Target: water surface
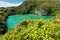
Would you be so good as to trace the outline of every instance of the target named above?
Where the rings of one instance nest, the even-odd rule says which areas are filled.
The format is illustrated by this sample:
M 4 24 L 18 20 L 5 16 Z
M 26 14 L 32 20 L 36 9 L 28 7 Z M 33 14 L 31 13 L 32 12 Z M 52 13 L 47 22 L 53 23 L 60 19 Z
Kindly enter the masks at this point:
M 45 20 L 48 19 L 52 18 L 54 16 L 42 16 L 34 14 L 27 14 L 23 15 L 19 14 L 20 15 L 12 15 L 8 16 L 8 19 L 6 20 L 6 24 L 8 28 L 15 28 L 17 24 L 18 23 L 24 20 L 38 20 L 42 18 Z

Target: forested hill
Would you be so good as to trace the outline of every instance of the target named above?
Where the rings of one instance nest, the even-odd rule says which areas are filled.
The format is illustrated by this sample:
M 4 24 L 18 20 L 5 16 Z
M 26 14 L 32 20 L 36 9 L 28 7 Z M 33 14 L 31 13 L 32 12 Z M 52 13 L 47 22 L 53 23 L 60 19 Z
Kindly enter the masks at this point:
M 19 13 L 35 13 L 35 9 L 36 10 L 41 8 L 47 11 L 47 13 L 50 8 L 52 12 L 52 14 L 54 14 L 55 16 L 56 12 L 55 14 L 53 13 L 57 10 L 60 10 L 59 6 L 60 8 L 60 4 L 59 1 L 45 1 L 33 0 L 28 1 L 30 0 L 27 1 L 24 1 L 22 5 L 18 6 L 17 9 Z
M 56 15 L 56 13 L 54 14 L 54 13 L 57 10 L 57 11 L 60 10 L 59 6 L 60 7 L 60 4 L 59 1 L 40 1 L 40 0 L 27 0 L 23 2 L 21 5 L 17 7 L 0 8 L 0 12 L 2 12 L 7 14 L 15 14 L 15 13 L 18 14 L 19 13 L 20 14 L 20 13 L 35 13 L 35 10 L 42 8 L 43 9 L 46 10 L 48 12 L 50 8 L 52 12 L 51 14 L 53 15 L 53 14 Z M 49 13 L 48 14 L 49 14 Z

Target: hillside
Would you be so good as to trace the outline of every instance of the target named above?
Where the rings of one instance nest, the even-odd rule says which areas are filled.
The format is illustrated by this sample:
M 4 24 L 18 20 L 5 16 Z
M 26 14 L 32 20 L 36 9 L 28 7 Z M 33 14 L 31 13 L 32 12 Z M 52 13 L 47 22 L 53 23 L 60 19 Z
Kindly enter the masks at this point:
M 52 13 L 50 13 L 51 15 L 53 15 L 53 13 L 57 11 L 60 10 L 59 6 L 60 7 L 59 3 L 60 4 L 59 1 L 40 1 L 40 0 L 27 0 L 25 1 L 21 5 L 17 7 L 9 7 L 4 9 L 2 8 L 2 10 L 5 10 L 3 12 L 5 11 L 7 13 L 7 12 L 11 14 L 12 13 L 13 14 L 13 13 L 27 13 L 28 14 L 28 13 L 35 13 L 36 10 L 41 8 L 46 11 L 49 12 L 49 9 L 52 9 L 50 11 L 52 11 Z M 54 14 L 55 16 L 56 14 Z M 49 14 L 49 13 L 48 14 Z
M 57 11 L 60 10 L 59 6 L 60 7 L 60 5 L 59 5 L 60 3 L 58 1 L 39 1 L 39 0 L 33 0 L 31 1 L 31 0 L 29 1 L 30 0 L 26 1 L 22 5 L 18 6 L 18 8 L 17 8 L 18 12 L 20 12 L 20 13 L 35 13 L 35 10 L 40 9 L 40 8 L 44 9 L 45 11 L 47 11 L 48 14 L 53 15 L 53 14 L 56 15 L 56 13 L 55 12 Z M 52 13 L 49 13 L 50 11 L 52 11 Z M 50 9 L 52 9 L 50 10 Z M 19 9 L 19 10 L 18 9 Z M 54 13 L 55 13 L 55 14 Z
M 60 40 L 60 19 L 58 18 L 59 19 L 55 18 L 50 20 L 49 20 L 45 22 L 42 20 L 34 21 L 30 20 L 26 20 L 26 21 L 19 22 L 19 25 L 18 23 L 15 30 L 11 30 L 6 33 L 6 34 L 1 37 L 0 38 L 2 40 Z
M 59 1 L 45 1 L 33 0 L 27 0 L 23 2 L 20 6 L 16 7 L 12 7 L 4 8 L 0 8 L 0 12 L 2 9 L 2 12 L 9 14 L 7 13 L 11 14 L 16 13 L 23 13 L 21 14 L 25 13 L 29 14 L 27 13 L 35 13 L 35 10 L 42 8 L 43 10 L 44 8 L 45 12 L 46 10 L 49 15 L 48 11 L 49 12 L 50 11 L 52 11 L 52 13 L 49 14 L 52 14 L 53 15 L 53 13 L 54 13 L 59 10 L 60 10 L 59 6 L 60 7 L 59 3 L 60 5 Z M 55 15 L 57 14 L 54 14 L 54 16 Z M 49 10 L 50 9 L 52 10 Z

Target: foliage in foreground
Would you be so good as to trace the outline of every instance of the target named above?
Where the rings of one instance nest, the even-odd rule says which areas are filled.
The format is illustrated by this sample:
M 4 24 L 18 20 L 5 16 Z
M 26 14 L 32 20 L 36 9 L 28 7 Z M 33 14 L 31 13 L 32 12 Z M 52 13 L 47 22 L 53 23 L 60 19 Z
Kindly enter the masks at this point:
M 52 19 L 45 22 L 39 21 L 41 20 L 37 21 L 33 21 L 29 20 L 30 21 L 26 20 L 28 21 L 24 21 L 18 24 L 16 29 L 15 30 L 11 30 L 3 36 L 0 38 L 0 40 L 60 40 L 60 19 L 58 18 L 59 19 L 56 18 L 54 19 Z

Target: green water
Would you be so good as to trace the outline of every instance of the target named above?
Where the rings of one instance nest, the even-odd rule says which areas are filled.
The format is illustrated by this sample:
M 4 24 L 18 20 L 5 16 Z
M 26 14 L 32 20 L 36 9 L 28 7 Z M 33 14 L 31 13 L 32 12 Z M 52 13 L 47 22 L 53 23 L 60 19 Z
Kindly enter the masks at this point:
M 34 14 L 30 14 L 22 15 L 18 14 L 20 15 L 12 15 L 8 16 L 8 19 L 6 20 L 6 24 L 8 28 L 16 28 L 17 23 L 18 23 L 24 20 L 38 20 L 42 18 L 45 20 L 47 20 L 51 18 L 53 18 L 53 16 L 42 16 Z

